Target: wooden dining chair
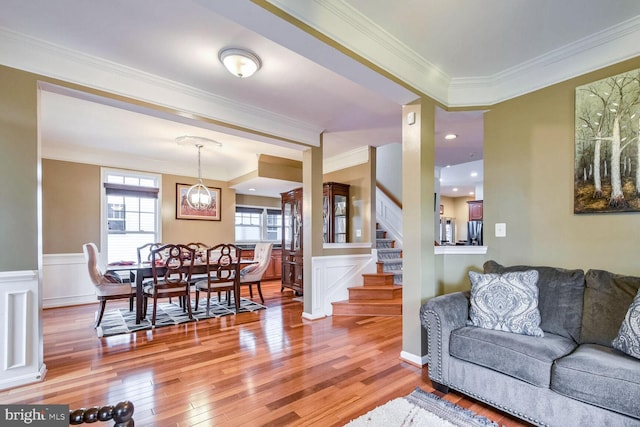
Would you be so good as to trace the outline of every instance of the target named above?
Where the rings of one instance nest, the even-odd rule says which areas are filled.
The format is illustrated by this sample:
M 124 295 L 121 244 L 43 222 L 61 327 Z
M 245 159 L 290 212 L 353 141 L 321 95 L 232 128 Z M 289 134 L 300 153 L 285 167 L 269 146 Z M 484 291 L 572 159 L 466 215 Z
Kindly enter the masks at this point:
M 164 244 L 157 242 L 155 243 L 148 243 L 141 246 L 137 248 L 137 256 L 138 264 L 145 262 L 151 262 L 151 251 L 160 247 Z M 162 255 L 158 253 L 158 259 L 162 259 Z
M 238 247 L 232 244 L 220 244 L 207 249 L 206 253 L 207 271 L 207 277 L 203 280 L 198 281 L 195 286 L 195 303 L 196 309 L 199 305 L 199 300 L 200 292 L 206 292 L 207 297 L 206 312 L 208 317 L 210 310 L 210 301 L 212 292 L 217 292 L 219 303 L 220 301 L 221 291 L 226 293 L 227 304 L 231 306 L 231 292 L 234 291 L 239 279 L 240 263 L 242 250 Z M 240 296 L 234 294 L 234 298 L 240 298 Z
M 206 261 L 206 252 L 209 247 L 210 246 L 206 244 L 201 242 L 194 242 L 186 244 L 188 247 L 194 249 L 196 258 L 195 263 Z M 206 278 L 207 276 L 205 272 L 200 274 L 193 274 L 191 280 L 191 284 L 195 287 L 195 283 Z
M 271 261 L 271 256 L 273 245 L 273 243 L 259 243 L 255 245 L 254 254 L 254 260 L 255 264 L 248 265 L 240 270 L 240 287 L 248 286 L 250 296 L 253 300 L 253 285 L 256 285 L 261 302 L 264 304 L 264 300 L 261 289 L 261 281 Z
M 152 326 L 155 326 L 157 314 L 157 304 L 158 298 L 171 297 L 177 297 L 181 299 L 183 310 L 188 311 L 190 320 L 193 318 L 190 301 L 190 280 L 195 257 L 195 251 L 185 245 L 179 244 L 167 244 L 151 250 L 151 259 L 156 261 L 151 262 L 152 277 L 152 281 L 144 285 L 143 291 L 144 301 L 144 313 L 146 313 L 148 304 L 148 299 L 153 297 Z
M 98 260 L 99 256 L 97 246 L 93 243 L 83 244 L 83 251 L 90 278 L 94 286 L 97 298 L 100 303 L 99 313 L 94 328 L 100 325 L 106 306 L 106 301 L 120 299 L 129 299 L 130 311 L 133 311 L 133 300 L 135 296 L 135 292 L 130 283 L 124 283 L 115 276 L 105 275 L 100 269 Z

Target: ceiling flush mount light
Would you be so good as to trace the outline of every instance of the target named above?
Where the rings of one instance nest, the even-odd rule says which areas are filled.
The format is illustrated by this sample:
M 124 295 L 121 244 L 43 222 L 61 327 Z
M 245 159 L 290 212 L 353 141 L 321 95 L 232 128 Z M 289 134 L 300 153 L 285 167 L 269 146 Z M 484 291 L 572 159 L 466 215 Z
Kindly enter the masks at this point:
M 241 78 L 247 78 L 254 74 L 261 66 L 260 58 L 256 55 L 249 51 L 237 48 L 228 48 L 220 51 L 219 54 L 219 58 L 228 71 L 234 75 Z
M 207 138 L 194 136 L 182 136 L 177 138 L 176 137 L 176 142 L 181 145 L 187 144 L 194 145 L 198 150 L 198 183 L 192 186 L 187 190 L 186 199 L 188 205 L 195 210 L 205 210 L 209 208 L 212 201 L 212 197 L 210 191 L 203 183 L 201 176 L 201 149 L 206 144 L 221 148 L 222 144 L 216 141 Z
M 449 133 L 451 134 L 446 134 L 444 138 L 447 140 L 453 140 L 457 138 L 457 135 L 455 134 Z

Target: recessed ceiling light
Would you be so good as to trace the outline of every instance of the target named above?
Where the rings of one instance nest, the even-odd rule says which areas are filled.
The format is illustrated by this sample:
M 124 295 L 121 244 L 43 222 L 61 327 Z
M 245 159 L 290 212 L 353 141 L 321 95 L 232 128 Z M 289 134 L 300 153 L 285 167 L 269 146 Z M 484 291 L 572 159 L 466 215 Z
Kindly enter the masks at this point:
M 452 166 L 450 165 L 446 165 L 446 168 L 450 168 Z
M 256 190 L 255 188 L 249 188 L 248 191 L 253 192 L 257 191 Z
M 468 193 L 470 194 L 468 195 L 474 195 L 474 192 L 472 191 Z
M 476 172 L 471 172 L 470 175 L 472 177 L 477 177 L 478 175 L 478 173 Z
M 446 134 L 445 137 L 446 140 L 452 140 L 457 138 L 457 135 L 455 134 L 449 133 L 451 134 Z
M 458 191 L 458 188 L 453 188 L 453 191 L 456 192 Z

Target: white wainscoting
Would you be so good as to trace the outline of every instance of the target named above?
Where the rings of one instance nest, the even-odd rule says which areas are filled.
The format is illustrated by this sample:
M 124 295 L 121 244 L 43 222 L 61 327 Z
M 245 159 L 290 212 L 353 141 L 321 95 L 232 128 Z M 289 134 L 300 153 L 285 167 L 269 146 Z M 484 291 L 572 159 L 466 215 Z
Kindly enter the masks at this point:
M 46 367 L 43 362 L 42 333 L 40 318 L 38 271 L 22 271 L 0 272 L 0 317 L 2 324 L 0 335 L 0 373 L 0 389 L 6 389 L 40 381 L 44 378 Z
M 348 299 L 348 287 L 363 285 L 362 273 L 375 273 L 376 269 L 375 260 L 377 260 L 377 253 L 374 249 L 371 254 L 312 257 L 312 284 L 311 288 L 312 296 L 312 303 L 311 312 L 302 313 L 305 319 L 316 319 L 332 315 L 332 302 Z
M 42 300 L 44 308 L 48 308 L 93 303 L 97 302 L 94 287 L 89 276 L 86 262 L 82 253 L 78 254 L 45 254 L 43 257 L 43 282 L 42 291 L 43 295 Z

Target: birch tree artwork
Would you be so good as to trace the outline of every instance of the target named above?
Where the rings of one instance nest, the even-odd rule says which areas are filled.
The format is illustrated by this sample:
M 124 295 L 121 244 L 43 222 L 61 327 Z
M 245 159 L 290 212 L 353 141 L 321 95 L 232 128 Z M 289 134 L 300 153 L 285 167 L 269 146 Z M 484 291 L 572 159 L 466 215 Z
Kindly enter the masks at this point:
M 610 77 L 576 88 L 575 137 L 574 213 L 640 212 L 640 69 L 633 71 Z

